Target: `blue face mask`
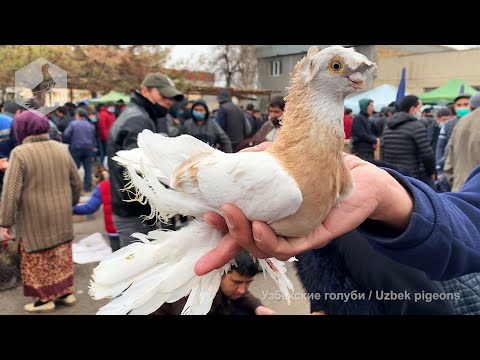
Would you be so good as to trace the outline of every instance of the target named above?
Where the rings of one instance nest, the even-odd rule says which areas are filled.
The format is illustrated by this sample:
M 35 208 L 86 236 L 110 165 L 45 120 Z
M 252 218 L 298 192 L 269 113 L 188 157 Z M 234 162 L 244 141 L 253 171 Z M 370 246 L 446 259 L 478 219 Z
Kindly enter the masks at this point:
M 193 111 L 192 114 L 193 118 L 197 120 L 204 120 L 206 116 L 206 113 L 196 112 L 198 111 Z
M 96 123 L 97 121 L 97 117 L 93 116 L 91 117 L 89 117 L 89 118 L 92 123 Z
M 115 112 L 115 107 L 108 107 L 107 110 L 108 112 L 113 113 Z
M 419 112 L 418 111 L 415 115 L 415 116 L 417 120 L 421 120 L 422 116 L 423 115 Z
M 468 108 L 458 108 L 460 109 L 456 109 L 456 113 L 459 119 L 460 118 L 461 118 L 466 115 L 470 112 L 470 109 Z
M 184 115 L 184 111 L 182 110 L 177 110 L 176 112 L 176 116 L 179 117 L 183 116 Z

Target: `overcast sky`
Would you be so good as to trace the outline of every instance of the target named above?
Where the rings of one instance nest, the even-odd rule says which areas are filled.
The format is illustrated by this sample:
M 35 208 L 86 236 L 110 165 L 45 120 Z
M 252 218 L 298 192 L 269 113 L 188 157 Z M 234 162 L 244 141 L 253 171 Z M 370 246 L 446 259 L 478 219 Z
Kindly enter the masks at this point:
M 169 64 L 179 61 L 183 59 L 189 59 L 193 56 L 194 58 L 201 54 L 207 54 L 211 49 L 211 45 L 174 45 L 171 55 L 171 59 Z M 478 45 L 447 45 L 455 48 L 460 50 L 467 49 L 473 47 L 478 47 Z
M 201 54 L 205 54 L 212 50 L 211 49 L 212 45 L 174 45 L 171 53 L 170 60 L 167 65 L 172 65 L 177 62 L 194 57 L 197 57 Z

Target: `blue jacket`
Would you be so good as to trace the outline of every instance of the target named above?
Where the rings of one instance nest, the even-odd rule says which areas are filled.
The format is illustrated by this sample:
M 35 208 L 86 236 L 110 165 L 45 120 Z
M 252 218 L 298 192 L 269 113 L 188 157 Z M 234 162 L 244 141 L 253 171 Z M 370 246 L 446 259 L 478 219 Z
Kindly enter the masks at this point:
M 100 207 L 102 203 L 100 189 L 99 190 L 99 185 L 97 185 L 94 190 L 91 197 L 89 199 L 86 203 L 73 206 L 73 213 L 77 215 L 87 215 L 92 214 L 97 211 Z
M 15 139 L 13 135 L 13 131 L 12 126 L 13 119 L 9 116 L 4 114 L 0 114 L 0 158 L 9 158 L 11 152 L 15 145 Z
M 96 146 L 95 127 L 87 120 L 84 119 L 80 120 L 75 120 L 70 123 L 66 129 L 63 135 L 64 142 L 68 143 L 70 144 L 69 148 L 71 152 L 79 151 L 84 150 L 92 150 Z
M 373 247 L 387 256 L 399 262 L 424 271 L 429 278 L 436 280 L 446 280 L 463 275 L 480 271 L 480 165 L 469 175 L 464 187 L 457 193 L 436 193 L 429 186 L 418 180 L 403 176 L 393 170 L 385 169 L 405 187 L 413 195 L 414 203 L 414 209 L 407 228 L 402 234 L 392 235 L 391 230 L 385 230 L 377 221 L 367 220 L 357 229 L 365 235 Z

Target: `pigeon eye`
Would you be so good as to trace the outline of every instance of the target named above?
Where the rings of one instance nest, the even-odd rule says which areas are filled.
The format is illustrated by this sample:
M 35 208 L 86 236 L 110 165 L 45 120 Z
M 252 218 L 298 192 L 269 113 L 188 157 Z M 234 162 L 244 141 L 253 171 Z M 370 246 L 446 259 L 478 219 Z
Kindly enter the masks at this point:
M 341 70 L 343 66 L 343 65 L 340 61 L 336 60 L 332 61 L 332 62 L 330 66 L 333 71 L 337 72 Z

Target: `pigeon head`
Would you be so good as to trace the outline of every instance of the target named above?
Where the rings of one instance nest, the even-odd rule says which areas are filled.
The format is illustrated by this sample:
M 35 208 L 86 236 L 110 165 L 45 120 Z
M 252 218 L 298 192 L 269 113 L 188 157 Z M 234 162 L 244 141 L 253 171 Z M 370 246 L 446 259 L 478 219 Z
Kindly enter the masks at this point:
M 318 47 L 311 47 L 306 56 L 298 63 L 293 75 L 292 82 L 298 82 L 305 87 L 309 87 L 313 90 L 320 88 L 328 88 L 332 93 L 341 95 L 342 98 L 360 89 L 363 89 L 365 85 L 366 75 L 376 69 L 376 64 L 367 59 L 364 55 L 357 52 L 352 48 L 347 48 L 340 46 L 332 46 L 319 51 Z

